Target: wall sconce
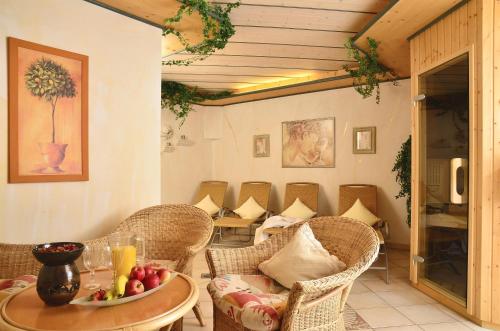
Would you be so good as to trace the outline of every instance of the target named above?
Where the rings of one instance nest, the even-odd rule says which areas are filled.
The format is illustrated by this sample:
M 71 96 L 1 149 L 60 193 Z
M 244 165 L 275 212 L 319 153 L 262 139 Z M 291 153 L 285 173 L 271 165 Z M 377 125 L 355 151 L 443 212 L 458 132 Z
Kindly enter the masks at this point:
M 162 142 L 164 146 L 162 150 L 162 152 L 172 153 L 175 149 L 171 141 L 174 135 L 174 131 L 172 127 L 168 126 L 167 128 L 162 129 L 161 134 L 160 134 Z
M 190 140 L 185 134 L 181 135 L 177 143 L 177 146 L 186 146 L 186 147 L 194 145 L 194 141 Z
M 163 147 L 163 152 L 170 153 L 174 152 L 175 150 L 175 148 L 171 142 L 166 142 L 164 149 Z

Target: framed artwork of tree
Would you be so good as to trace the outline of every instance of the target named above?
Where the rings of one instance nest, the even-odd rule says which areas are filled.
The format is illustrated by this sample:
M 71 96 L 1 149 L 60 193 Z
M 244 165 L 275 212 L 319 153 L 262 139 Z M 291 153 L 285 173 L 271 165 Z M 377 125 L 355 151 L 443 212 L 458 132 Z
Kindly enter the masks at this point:
M 69 181 L 85 181 L 89 179 L 88 168 L 88 56 L 9 37 L 8 39 L 9 113 L 9 183 Z

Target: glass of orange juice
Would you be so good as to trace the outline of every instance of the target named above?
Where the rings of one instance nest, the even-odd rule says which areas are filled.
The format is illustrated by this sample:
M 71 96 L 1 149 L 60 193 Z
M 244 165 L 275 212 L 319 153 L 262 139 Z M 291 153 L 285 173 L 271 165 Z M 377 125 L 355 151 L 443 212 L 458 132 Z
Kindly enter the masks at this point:
M 122 275 L 129 277 L 130 272 L 132 267 L 136 265 L 136 261 L 137 251 L 136 247 L 138 239 L 136 234 L 132 232 L 117 232 L 108 236 L 108 242 L 111 249 L 111 256 L 113 268 L 114 275 L 114 279 Z

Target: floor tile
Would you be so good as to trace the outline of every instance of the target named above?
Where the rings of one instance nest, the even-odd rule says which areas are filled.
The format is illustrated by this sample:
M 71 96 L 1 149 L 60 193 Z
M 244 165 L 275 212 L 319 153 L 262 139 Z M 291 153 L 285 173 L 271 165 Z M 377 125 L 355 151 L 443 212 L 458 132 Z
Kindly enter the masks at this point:
M 205 320 L 206 324 L 204 327 L 201 327 L 199 323 L 196 319 L 184 319 L 183 324 L 183 331 L 212 331 L 213 329 L 213 320 L 211 319 L 207 319 Z
M 373 292 L 366 292 L 364 293 L 351 293 L 348 298 L 347 303 L 354 309 L 376 308 L 383 307 L 388 307 L 387 303 L 379 297 Z
M 385 281 L 381 280 L 362 280 L 363 285 L 364 285 L 374 292 L 389 291 L 406 291 L 412 289 L 412 287 L 410 286 L 408 281 L 404 280 L 395 280 L 391 281 L 388 285 Z
M 471 331 L 472 329 L 459 322 L 452 322 L 450 323 L 445 323 L 429 324 L 425 324 L 419 326 L 424 330 L 429 331 Z
M 374 330 L 376 331 L 422 331 L 422 330 L 419 326 L 413 325 L 409 326 L 400 326 L 394 327 L 378 328 Z
M 357 278 L 360 280 L 385 280 L 385 278 L 381 271 L 377 270 L 370 270 L 370 269 L 366 271 Z
M 457 313 L 442 305 L 436 302 L 435 304 L 435 308 L 436 307 L 450 316 L 456 320 L 461 322 L 465 322 L 468 321 L 467 319 Z
M 416 324 L 444 323 L 447 322 L 455 322 L 456 320 L 449 315 L 439 309 L 435 305 L 429 304 L 419 305 L 397 307 L 396 309 L 398 310 Z
M 363 285 L 361 281 L 357 280 L 356 280 L 353 285 L 351 289 L 351 294 L 354 293 L 360 293 L 371 292 L 367 287 Z
M 390 265 L 389 272 L 389 278 L 392 279 L 398 279 L 400 278 L 409 279 L 409 271 L 406 269 L 405 268 L 396 266 L 397 267 L 391 267 Z
M 392 306 L 406 306 L 413 305 L 428 304 L 429 302 L 424 296 L 419 293 L 416 293 L 416 291 L 386 291 L 382 292 L 377 292 L 377 295 L 383 299 L 387 303 Z
M 390 327 L 412 325 L 413 323 L 401 313 L 395 309 L 391 307 L 386 307 L 382 308 L 360 309 L 355 311 L 373 328 Z
M 473 330 L 478 331 L 490 331 L 490 329 L 484 328 L 479 326 L 472 322 L 468 321 L 464 322 L 462 322 L 462 324 L 468 327 Z

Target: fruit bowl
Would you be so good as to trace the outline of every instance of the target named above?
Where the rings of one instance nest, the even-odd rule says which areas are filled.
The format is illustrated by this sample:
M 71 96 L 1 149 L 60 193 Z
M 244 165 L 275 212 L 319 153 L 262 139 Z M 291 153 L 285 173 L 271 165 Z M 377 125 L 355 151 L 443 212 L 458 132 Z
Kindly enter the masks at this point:
M 154 288 L 135 295 L 108 300 L 104 300 L 100 301 L 93 300 L 88 296 L 78 298 L 69 302 L 71 304 L 84 306 L 99 307 L 106 307 L 118 305 L 138 300 L 150 295 L 158 291 L 170 282 L 176 277 L 178 273 L 172 271 L 168 280 L 166 280 L 157 287 Z

